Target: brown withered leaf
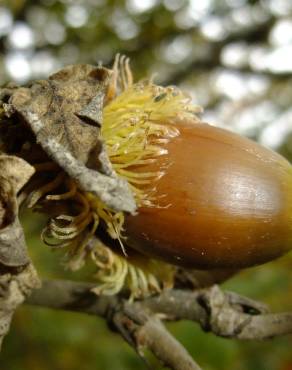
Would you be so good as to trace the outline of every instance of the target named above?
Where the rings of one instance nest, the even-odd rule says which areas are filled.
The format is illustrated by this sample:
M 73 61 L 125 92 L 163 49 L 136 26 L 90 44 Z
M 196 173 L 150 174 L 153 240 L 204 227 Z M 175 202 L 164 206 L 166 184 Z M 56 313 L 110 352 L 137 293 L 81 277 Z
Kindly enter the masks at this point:
M 20 191 L 22 187 L 26 184 L 35 171 L 34 168 L 21 158 L 14 156 L 2 154 L 0 157 L 0 175 L 5 176 L 6 179 L 10 181 L 13 188 L 16 194 Z
M 37 141 L 48 155 L 64 169 L 79 185 L 85 191 L 89 191 L 96 195 L 111 208 L 118 211 L 127 211 L 133 213 L 136 207 L 134 199 L 127 182 L 117 176 L 111 166 L 100 137 L 100 127 L 102 123 L 102 110 L 111 75 L 111 71 L 105 68 L 86 65 L 72 65 L 63 69 L 46 80 L 37 81 L 27 87 L 17 88 L 11 91 L 9 103 L 4 106 L 8 116 L 15 113 L 26 121 L 35 135 Z
M 23 231 L 18 218 L 18 213 L 17 194 L 34 173 L 34 168 L 21 158 L 7 155 L 0 155 L 0 350 L 4 336 L 8 333 L 13 314 L 18 305 L 23 302 L 32 289 L 40 285 L 37 275 L 30 261 L 27 251 Z
M 18 219 L 18 213 L 16 195 L 10 182 L 4 177 L 0 176 L 0 212 L 1 216 L 0 237 L 0 263 L 6 266 L 21 266 L 27 264 L 29 260 L 26 248 L 23 231 Z
M 16 267 L 26 265 L 29 261 L 23 231 L 18 218 L 18 208 L 16 196 L 18 192 L 25 184 L 34 173 L 34 169 L 27 162 L 20 158 L 14 156 L 4 155 L 0 155 L 0 237 L 0 263 L 6 266 L 11 266 Z
M 30 263 L 22 268 L 15 268 L 3 269 L 0 263 L 0 351 L 4 336 L 8 333 L 13 315 L 17 307 L 24 302 L 24 301 L 33 289 L 40 287 L 40 281 L 32 264 Z

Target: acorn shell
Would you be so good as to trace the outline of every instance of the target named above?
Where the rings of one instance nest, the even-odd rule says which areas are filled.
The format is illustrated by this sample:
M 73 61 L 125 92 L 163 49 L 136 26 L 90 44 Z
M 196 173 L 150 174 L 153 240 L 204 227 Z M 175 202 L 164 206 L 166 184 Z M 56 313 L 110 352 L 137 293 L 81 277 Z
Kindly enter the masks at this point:
M 200 269 L 227 268 L 241 268 L 263 263 L 282 255 L 292 247 L 292 166 L 288 161 L 278 154 L 248 139 L 225 130 L 201 123 L 203 124 L 183 125 L 178 126 L 180 134 L 165 145 L 168 155 L 159 157 L 155 163 L 134 170 L 139 171 L 158 171 L 165 167 L 165 173 L 155 184 L 156 207 L 141 207 L 136 216 L 127 216 L 125 224 L 126 243 L 131 247 L 149 256 L 161 259 L 177 265 Z

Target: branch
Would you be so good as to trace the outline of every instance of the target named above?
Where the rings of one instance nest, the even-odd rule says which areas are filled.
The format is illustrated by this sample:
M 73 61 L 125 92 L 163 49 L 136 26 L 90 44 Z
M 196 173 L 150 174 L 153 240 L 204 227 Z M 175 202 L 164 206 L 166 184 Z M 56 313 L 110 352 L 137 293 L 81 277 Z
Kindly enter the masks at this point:
M 222 292 L 216 285 L 207 289 L 198 290 L 194 292 L 181 290 L 166 290 L 162 294 L 131 303 L 120 296 L 97 296 L 90 291 L 95 285 L 94 284 L 57 280 L 52 281 L 44 281 L 41 289 L 35 290 L 27 300 L 28 304 L 51 308 L 80 312 L 100 316 L 109 320 L 109 313 L 124 310 L 129 311 L 129 307 L 136 307 L 140 310 L 147 309 L 152 313 L 163 314 L 165 319 L 169 321 L 188 320 L 199 323 L 205 331 L 211 331 L 219 336 L 248 340 L 259 340 L 292 333 L 292 312 L 282 313 L 267 313 L 267 307 L 261 303 L 231 292 Z
M 91 292 L 94 284 L 58 280 L 54 281 L 44 281 L 41 289 L 35 290 L 27 300 L 28 304 L 50 308 L 81 312 L 102 317 L 106 319 L 112 329 L 120 333 L 125 340 L 142 356 L 144 346 L 149 348 L 163 364 L 174 370 L 199 370 L 198 366 L 182 346 L 168 333 L 159 319 L 159 317 L 169 321 L 188 320 L 199 323 L 203 330 L 212 332 L 218 336 L 243 340 L 260 340 L 287 334 L 292 334 L 292 312 L 286 313 L 269 313 L 266 306 L 250 299 L 230 292 L 223 293 L 216 285 L 210 288 L 195 291 L 171 290 L 164 291 L 161 295 L 151 297 L 140 301 L 130 302 L 121 296 L 97 296 Z
M 41 289 L 34 291 L 32 295 L 25 303 L 37 306 L 81 312 L 102 317 L 106 319 L 113 330 L 119 332 L 122 336 L 138 353 L 143 358 L 143 348 L 148 348 L 160 361 L 171 369 L 176 370 L 200 370 L 200 368 L 194 361 L 185 349 L 165 328 L 157 316 L 154 316 L 147 306 L 142 307 L 141 304 L 131 303 L 121 297 L 115 296 L 97 296 L 90 291 L 96 285 L 85 283 L 77 283 L 69 281 L 44 281 Z
M 167 366 L 172 369 L 183 370 L 199 370 L 201 369 L 194 361 L 183 346 L 168 332 L 160 320 L 153 318 L 148 320 L 145 325 L 140 328 L 136 335 L 138 343 L 140 343 L 151 350 L 157 358 L 161 360 L 165 366 Z
M 199 370 L 201 369 L 195 362 L 186 350 L 166 329 L 157 315 L 155 315 L 148 310 L 138 305 L 134 305 L 126 302 L 123 309 L 115 314 L 111 322 L 115 328 L 123 337 L 138 353 L 144 359 L 144 349 L 147 348 L 159 359 L 162 364 L 173 370 Z

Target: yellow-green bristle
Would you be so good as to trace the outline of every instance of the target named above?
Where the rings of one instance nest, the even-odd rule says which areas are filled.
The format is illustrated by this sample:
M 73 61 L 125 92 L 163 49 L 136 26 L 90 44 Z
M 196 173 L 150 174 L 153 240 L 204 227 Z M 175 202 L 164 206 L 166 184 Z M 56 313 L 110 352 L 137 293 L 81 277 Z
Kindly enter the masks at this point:
M 112 164 L 118 175 L 127 179 L 135 195 L 138 206 L 149 204 L 149 200 L 145 191 L 141 190 L 140 186 L 144 186 L 151 183 L 163 176 L 163 171 L 154 172 L 140 171 L 136 173 L 130 168 L 137 166 L 142 167 L 154 161 L 157 157 L 167 154 L 164 144 L 173 137 L 177 136 L 179 132 L 171 123 L 184 119 L 196 121 L 196 113 L 200 112 L 200 108 L 190 103 L 190 99 L 178 89 L 170 87 L 165 88 L 158 86 L 146 81 L 130 86 L 104 108 L 103 117 L 102 136 L 106 144 L 108 154 Z

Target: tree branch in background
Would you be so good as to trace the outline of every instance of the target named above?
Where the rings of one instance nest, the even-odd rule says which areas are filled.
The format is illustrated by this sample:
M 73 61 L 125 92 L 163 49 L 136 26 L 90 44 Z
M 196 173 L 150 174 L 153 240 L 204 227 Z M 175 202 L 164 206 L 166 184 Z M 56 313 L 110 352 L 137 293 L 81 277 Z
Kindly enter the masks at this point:
M 157 296 L 153 296 L 140 301 L 130 302 L 121 296 L 97 296 L 91 292 L 94 284 L 55 280 L 53 281 L 44 281 L 41 289 L 35 290 L 27 300 L 27 304 L 49 308 L 80 312 L 105 318 L 112 330 L 116 331 L 142 355 L 144 347 L 150 349 L 163 364 L 174 370 L 187 370 L 200 369 L 183 347 L 169 333 L 162 324 L 161 319 L 168 321 L 189 320 L 199 323 L 203 330 L 212 332 L 216 335 L 227 338 L 234 338 L 244 340 L 260 340 L 292 333 L 292 312 L 284 313 L 268 313 L 267 307 L 261 303 L 229 292 L 222 292 L 217 285 L 210 288 L 195 291 L 173 290 L 168 290 Z

